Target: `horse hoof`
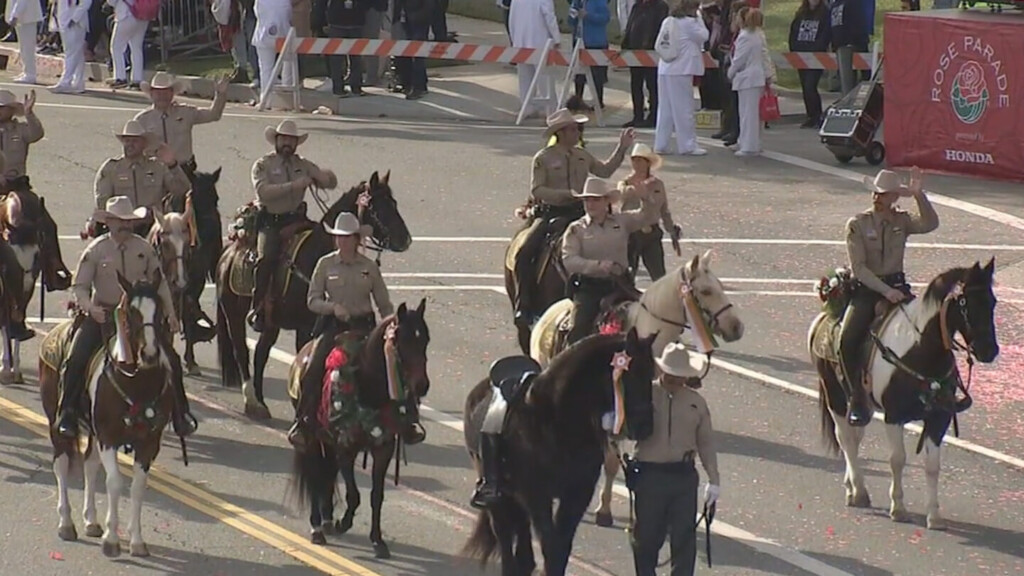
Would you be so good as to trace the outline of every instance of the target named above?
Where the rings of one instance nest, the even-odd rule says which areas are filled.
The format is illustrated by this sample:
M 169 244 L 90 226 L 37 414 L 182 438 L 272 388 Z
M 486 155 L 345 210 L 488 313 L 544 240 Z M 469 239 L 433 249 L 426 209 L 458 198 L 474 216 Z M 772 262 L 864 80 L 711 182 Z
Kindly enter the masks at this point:
M 611 513 L 597 513 L 595 519 L 597 526 L 602 527 L 612 527 L 614 523 L 613 517 Z
M 247 404 L 245 407 L 245 415 L 256 420 L 271 420 L 271 414 L 268 407 L 262 404 L 251 405 Z
M 65 526 L 59 527 L 58 531 L 58 535 L 61 540 L 68 541 L 76 541 L 78 537 L 77 532 L 75 526 L 73 524 Z
M 890 512 L 890 517 L 892 521 L 899 523 L 905 523 L 910 522 L 910 518 L 906 510 L 902 509 L 891 509 Z
M 86 525 L 85 533 L 87 537 L 96 538 L 102 537 L 103 533 L 103 528 L 99 524 L 94 523 Z
M 317 530 L 311 531 L 311 536 L 310 540 L 312 544 L 319 545 L 326 545 L 327 541 L 326 537 L 323 531 Z
M 321 526 L 321 531 L 326 535 L 336 535 L 339 524 L 334 521 L 324 521 Z
M 353 520 L 350 518 L 344 518 L 336 523 L 337 533 L 340 535 L 346 534 L 353 526 Z
M 120 542 L 110 542 L 104 541 L 102 544 L 102 553 L 106 556 L 112 558 L 119 557 L 121 553 L 120 546 Z
M 136 544 L 130 544 L 130 555 L 134 557 L 148 557 L 150 554 L 148 550 L 148 546 L 144 543 L 140 543 Z
M 24 374 L 20 371 L 16 371 L 18 372 L 15 372 L 13 378 L 13 382 L 16 384 L 25 384 Z
M 380 559 L 389 559 L 391 556 L 388 546 L 383 542 L 378 542 L 373 544 L 375 558 Z
M 186 372 L 188 376 L 197 377 L 202 377 L 202 371 L 198 365 L 192 365 L 188 366 Z
M 937 531 L 944 531 L 948 529 L 948 525 L 946 520 L 941 517 L 936 515 L 937 516 L 928 516 L 926 521 L 927 529 Z
M 858 495 L 847 495 L 847 506 L 855 508 L 871 508 L 871 503 L 870 496 L 865 492 Z

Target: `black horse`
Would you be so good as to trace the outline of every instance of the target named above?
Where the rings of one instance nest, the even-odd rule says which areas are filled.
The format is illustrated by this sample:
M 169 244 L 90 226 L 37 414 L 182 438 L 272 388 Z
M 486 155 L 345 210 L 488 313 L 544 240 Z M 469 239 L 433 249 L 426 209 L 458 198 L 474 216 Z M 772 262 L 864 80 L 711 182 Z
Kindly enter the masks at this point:
M 530 575 L 535 567 L 531 538 L 531 525 L 540 538 L 546 576 L 565 575 L 576 530 L 594 492 L 605 458 L 608 433 L 602 427 L 602 416 L 615 408 L 615 388 L 612 363 L 625 358 L 629 363 L 620 380 L 625 413 L 625 431 L 634 441 L 648 437 L 653 430 L 652 387 L 655 366 L 651 346 L 657 334 L 641 339 L 633 328 L 626 334 L 600 334 L 586 337 L 561 353 L 523 389 L 513 395 L 502 436 L 505 500 L 480 513 L 475 530 L 461 552 L 464 556 L 480 559 L 483 566 L 497 551 L 501 556 L 503 576 Z M 465 443 L 477 468 L 480 430 L 491 398 L 493 384 L 485 378 L 468 395 L 464 410 Z M 559 500 L 557 515 L 552 514 L 553 500 Z

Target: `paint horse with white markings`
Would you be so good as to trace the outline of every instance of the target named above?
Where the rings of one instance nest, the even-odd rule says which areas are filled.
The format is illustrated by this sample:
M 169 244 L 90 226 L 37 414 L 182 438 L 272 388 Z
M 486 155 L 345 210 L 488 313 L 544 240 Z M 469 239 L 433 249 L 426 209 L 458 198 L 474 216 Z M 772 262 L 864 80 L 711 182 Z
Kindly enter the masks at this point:
M 970 398 L 960 376 L 954 351 L 966 351 L 969 365 L 976 359 L 986 364 L 994 361 L 999 353 L 994 321 L 995 297 L 993 291 L 994 259 L 983 267 L 977 262 L 970 268 L 954 268 L 941 273 L 929 283 L 923 297 L 893 306 L 876 318 L 868 344 L 863 347 L 868 398 L 883 414 L 891 452 L 889 460 L 892 474 L 890 517 L 897 522 L 908 521 L 902 482 L 906 458 L 903 434 L 905 423 L 923 420 L 923 430 L 916 452 L 924 448 L 928 497 L 926 521 L 928 529 L 945 530 L 946 523 L 939 513 L 938 488 L 940 465 L 940 445 L 951 423 L 956 427 L 956 414 L 970 406 Z M 841 372 L 837 355 L 839 321 L 844 307 L 840 305 L 824 312 L 814 319 L 808 334 L 809 352 L 818 372 L 822 433 L 833 454 L 843 451 L 846 463 L 844 479 L 847 506 L 870 507 L 870 498 L 865 486 L 859 451 L 865 428 L 851 426 L 846 422 L 847 398 L 839 380 Z M 957 333 L 963 337 L 964 345 L 955 340 Z M 958 390 L 967 396 L 957 401 Z
M 88 443 L 84 455 L 85 498 L 84 519 L 87 537 L 102 537 L 102 552 L 110 558 L 121 554 L 120 546 L 118 505 L 122 490 L 122 480 L 118 465 L 118 449 L 123 447 L 134 452 L 133 477 L 130 491 L 131 501 L 128 530 L 131 556 L 148 556 L 148 549 L 142 537 L 141 514 L 149 471 L 160 450 L 162 434 L 172 414 L 174 395 L 170 382 L 170 370 L 163 346 L 169 346 L 170 335 L 158 290 L 162 277 L 159 273 L 153 283 L 144 280 L 131 285 L 118 273 L 124 296 L 114 315 L 115 333 L 91 359 L 87 372 L 88 392 L 78 399 L 82 404 L 81 414 L 86 415 Z M 75 320 L 67 320 L 50 331 L 40 345 L 40 394 L 49 425 L 54 457 L 53 467 L 58 489 L 59 537 L 67 542 L 78 539 L 68 497 L 68 481 L 72 461 L 80 456 L 78 441 L 64 438 L 55 431 L 58 404 L 61 367 L 69 354 Z M 105 531 L 96 520 L 96 499 L 97 477 L 101 463 L 105 471 L 108 502 Z
M 158 212 L 154 213 L 154 221 L 146 240 L 152 245 L 159 258 L 161 269 L 170 289 L 176 317 L 182 319 L 183 334 L 185 343 L 184 366 L 195 366 L 194 346 L 197 340 L 195 320 L 197 316 L 198 307 L 192 297 L 194 277 L 191 273 L 192 264 L 196 257 L 196 231 L 195 220 L 190 203 L 184 213 L 174 212 L 163 214 Z
M 735 342 L 742 338 L 744 325 L 725 292 L 724 286 L 710 268 L 711 250 L 702 255 L 696 255 L 685 265 L 659 279 L 644 291 L 638 300 L 628 299 L 613 305 L 596 323 L 592 330 L 604 332 L 625 332 L 635 327 L 640 338 L 658 334 L 651 348 L 656 358 L 669 343 L 676 340 L 687 328 L 695 334 L 716 335 L 728 342 Z M 566 337 L 570 327 L 573 304 L 571 300 L 565 298 L 549 307 L 533 327 L 530 340 L 530 356 L 543 367 L 565 348 Z M 620 466 L 619 444 L 612 439 L 606 455 L 604 482 L 595 520 L 598 525 L 606 527 L 613 525 L 611 506 L 613 484 Z

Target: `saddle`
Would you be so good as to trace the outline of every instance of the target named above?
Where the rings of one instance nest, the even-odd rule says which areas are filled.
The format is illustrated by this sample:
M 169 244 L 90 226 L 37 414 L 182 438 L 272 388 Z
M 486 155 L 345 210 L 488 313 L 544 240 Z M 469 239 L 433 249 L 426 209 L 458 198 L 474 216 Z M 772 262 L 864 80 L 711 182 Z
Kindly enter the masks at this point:
M 493 363 L 489 372 L 489 378 L 491 385 L 499 391 L 508 404 L 512 405 L 520 402 L 533 380 L 542 370 L 541 366 L 533 359 L 527 356 L 519 355 L 501 358 Z
M 549 267 L 553 265 L 564 278 L 566 275 L 561 265 L 561 234 L 551 234 L 546 238 L 542 247 L 537 255 L 534 273 L 534 279 L 541 279 Z M 533 231 L 543 223 L 543 219 L 535 218 L 532 223 L 520 230 L 513 236 L 505 256 L 505 266 L 508 271 L 514 273 L 525 242 Z
M 79 324 L 76 319 L 68 319 L 58 324 L 45 336 L 40 344 L 39 358 L 42 363 L 59 374 L 62 370 L 70 354 L 72 341 Z M 95 351 L 87 363 L 86 377 L 87 381 L 91 379 L 93 374 L 101 367 L 104 357 L 104 350 L 110 348 L 113 344 L 114 337 L 112 333 L 105 343 Z M 62 378 L 59 386 L 63 386 Z
M 289 262 L 293 262 L 304 244 L 312 234 L 314 224 L 310 219 L 283 227 L 280 232 L 282 245 L 281 256 L 275 264 L 275 294 L 283 294 L 287 292 L 293 272 Z M 236 252 L 230 265 L 229 286 L 232 292 L 238 296 L 249 297 L 253 295 L 255 283 L 255 264 L 258 258 L 255 248 L 244 249 Z

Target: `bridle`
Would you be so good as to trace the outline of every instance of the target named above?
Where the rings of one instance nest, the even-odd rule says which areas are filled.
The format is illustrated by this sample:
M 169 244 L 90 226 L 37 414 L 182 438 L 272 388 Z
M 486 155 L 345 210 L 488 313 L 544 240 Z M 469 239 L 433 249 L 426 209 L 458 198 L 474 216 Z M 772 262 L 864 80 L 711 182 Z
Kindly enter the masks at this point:
M 690 279 L 686 275 L 684 268 L 680 273 L 682 284 L 690 289 L 701 313 L 706 322 L 711 329 L 720 328 L 719 319 L 724 313 L 733 308 L 732 302 L 726 304 L 717 311 L 713 312 L 702 303 L 699 292 L 693 289 Z M 649 315 L 660 322 L 674 326 L 684 330 L 692 328 L 692 325 L 687 322 L 679 322 L 665 318 L 651 310 L 644 302 L 640 302 L 640 308 Z
M 367 239 L 369 243 L 363 245 L 367 249 L 376 253 L 375 262 L 379 267 L 382 255 L 390 243 L 390 229 L 382 220 L 372 206 L 373 201 L 369 183 L 364 183 L 362 192 L 371 194 L 371 201 L 369 206 L 358 205 L 356 216 L 361 223 L 369 223 L 375 231 L 380 233 L 382 238 L 378 240 L 374 234 Z M 326 190 L 318 187 L 313 187 L 311 193 L 313 198 L 324 214 L 330 209 Z

